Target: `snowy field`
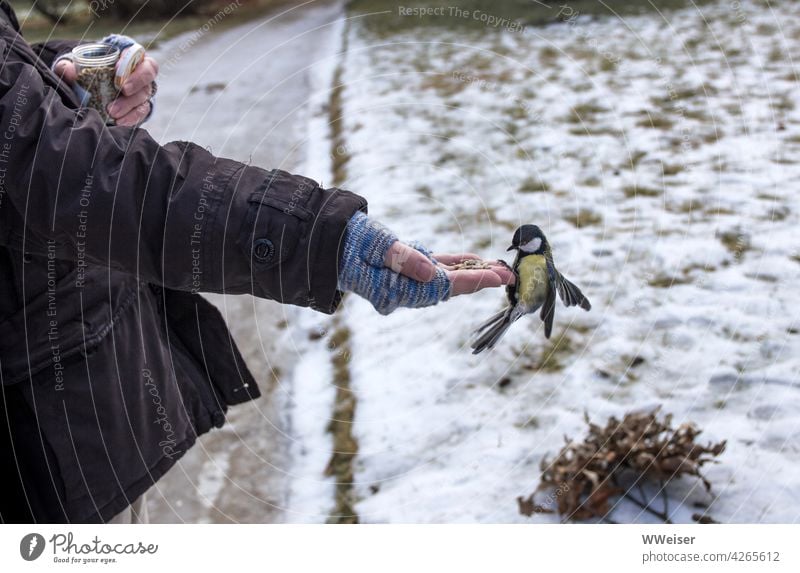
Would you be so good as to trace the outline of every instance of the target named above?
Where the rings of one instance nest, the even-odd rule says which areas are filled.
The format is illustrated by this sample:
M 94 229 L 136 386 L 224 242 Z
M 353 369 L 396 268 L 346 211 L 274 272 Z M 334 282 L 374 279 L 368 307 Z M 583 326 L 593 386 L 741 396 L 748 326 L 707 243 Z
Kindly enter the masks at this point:
M 591 313 L 557 306 L 553 339 L 546 341 L 538 317 L 519 321 L 494 351 L 472 357 L 468 344 L 470 331 L 505 302 L 500 290 L 462 297 L 425 311 L 400 311 L 385 319 L 359 298 L 348 297 L 334 327 L 329 318 L 301 311 L 285 332 L 298 356 L 291 386 L 292 481 L 287 520 L 324 521 L 332 508 L 333 480 L 323 476 L 332 443 L 326 429 L 333 406 L 331 340 L 314 333 L 349 328 L 348 367 L 356 404 L 353 432 L 356 438 L 354 506 L 362 522 L 553 522 L 558 516 L 519 516 L 515 497 L 528 495 L 538 486 L 541 460 L 558 452 L 566 435 L 579 440 L 585 434 L 584 411 L 597 423 L 628 411 L 662 406 L 679 423 L 692 420 L 705 430 L 700 441 L 729 440 L 720 464 L 705 467 L 715 495 L 707 495 L 698 480 L 686 478 L 669 486 L 674 521 L 689 521 L 694 502 L 711 503 L 709 514 L 721 522 L 797 522 L 800 518 L 800 250 L 798 186 L 800 179 L 799 77 L 793 63 L 800 55 L 800 4 L 786 1 L 767 4 L 736 1 L 620 18 L 589 18 L 576 14 L 567 22 L 515 31 L 489 27 L 465 30 L 443 26 L 375 33 L 369 18 L 398 18 L 397 14 L 352 18 L 343 28 L 346 52 L 340 57 L 344 138 L 331 152 L 326 105 L 315 104 L 307 175 L 327 182 L 341 176 L 344 186 L 369 197 L 371 214 L 388 224 L 405 240 L 419 240 L 437 252 L 476 252 L 487 258 L 503 257 L 516 226 L 535 222 L 548 234 L 559 270 L 583 289 L 594 305 Z M 615 509 L 615 520 L 649 522 L 655 518 L 623 503 Z M 320 74 L 332 74 L 336 62 L 320 62 Z

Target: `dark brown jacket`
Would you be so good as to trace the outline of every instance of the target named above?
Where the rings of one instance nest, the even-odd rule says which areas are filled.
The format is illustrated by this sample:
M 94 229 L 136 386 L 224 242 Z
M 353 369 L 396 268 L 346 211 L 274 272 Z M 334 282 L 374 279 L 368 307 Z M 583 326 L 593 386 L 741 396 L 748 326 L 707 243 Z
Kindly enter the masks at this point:
M 280 171 L 269 171 L 214 156 L 192 143 L 178 142 L 160 146 L 142 129 L 105 126 L 96 112 L 79 109 L 74 94 L 48 70 L 53 58 L 69 44 L 28 45 L 21 37 L 11 9 L 3 1 L 0 13 L 0 382 L 0 521 L 90 522 L 108 520 L 156 482 L 194 442 L 198 435 L 223 424 L 226 407 L 257 397 L 259 392 L 218 311 L 197 292 L 246 293 L 332 313 L 338 305 L 337 270 L 344 227 L 354 212 L 367 209 L 364 199 L 343 190 L 320 188 L 314 181 Z

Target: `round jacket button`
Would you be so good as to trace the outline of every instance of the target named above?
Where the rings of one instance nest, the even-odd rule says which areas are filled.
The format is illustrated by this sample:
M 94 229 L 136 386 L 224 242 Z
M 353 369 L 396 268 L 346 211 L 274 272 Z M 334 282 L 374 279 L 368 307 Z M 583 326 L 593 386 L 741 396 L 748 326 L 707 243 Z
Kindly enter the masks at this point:
M 256 259 L 260 262 L 270 262 L 273 258 L 275 249 L 273 243 L 268 239 L 262 238 L 254 241 L 253 248 L 253 252 Z

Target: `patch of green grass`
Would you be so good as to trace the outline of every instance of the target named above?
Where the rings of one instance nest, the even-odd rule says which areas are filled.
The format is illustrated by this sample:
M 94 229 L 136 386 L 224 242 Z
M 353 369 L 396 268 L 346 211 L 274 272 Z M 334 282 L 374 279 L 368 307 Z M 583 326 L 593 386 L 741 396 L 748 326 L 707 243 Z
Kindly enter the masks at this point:
M 564 120 L 570 123 L 580 124 L 594 121 L 596 115 L 610 110 L 598 104 L 591 102 L 585 102 L 575 106 L 571 109 L 570 113 Z
M 717 269 L 714 265 L 697 263 L 692 263 L 683 268 L 682 271 L 685 276 L 689 276 L 692 272 L 699 271 L 706 273 L 715 272 Z
M 714 49 L 720 52 L 725 59 L 735 59 L 742 55 L 742 50 L 738 48 L 732 47 L 728 45 L 722 44 L 714 44 Z
M 620 131 L 609 127 L 590 127 L 583 126 L 569 129 L 570 134 L 578 136 L 587 136 L 591 137 L 602 136 L 611 136 L 615 138 L 622 138 L 624 134 Z
M 645 197 L 657 197 L 662 195 L 662 190 L 636 185 L 628 185 L 623 188 L 623 193 L 626 198 Z
M 665 208 L 668 212 L 677 213 L 690 214 L 702 210 L 702 205 L 696 200 L 689 199 L 678 203 L 668 203 Z
M 347 11 L 352 14 L 374 14 L 364 20 L 364 24 L 374 33 L 393 33 L 413 28 L 438 28 L 464 31 L 471 30 L 489 34 L 512 33 L 501 27 L 493 28 L 474 18 L 451 15 L 450 9 L 456 7 L 474 14 L 479 11 L 499 19 L 506 18 L 527 26 L 540 26 L 559 22 L 565 27 L 574 24 L 569 18 L 591 16 L 617 19 L 621 16 L 653 11 L 655 5 L 648 0 L 607 0 L 600 2 L 593 0 L 572 0 L 562 9 L 554 2 L 532 2 L 528 0 L 452 0 L 445 4 L 445 12 L 440 16 L 412 17 L 399 15 L 398 3 L 394 0 L 350 0 Z M 662 15 L 672 10 L 709 2 L 711 0 L 659 0 L 657 6 Z M 404 0 L 401 5 L 405 7 L 433 7 L 429 0 Z
M 427 199 L 433 199 L 433 191 L 430 186 L 426 185 L 420 185 L 416 187 L 416 192 L 418 193 Z
M 351 157 L 346 143 L 343 110 L 343 96 L 345 87 L 343 79 L 344 73 L 344 58 L 337 65 L 334 73 L 333 84 L 328 103 L 328 117 L 332 154 L 333 186 L 343 185 L 347 178 L 346 168 Z M 346 53 L 348 45 L 347 32 L 343 36 L 342 53 Z
M 651 101 L 663 110 L 677 111 L 679 109 L 685 109 L 690 101 L 697 100 L 698 104 L 704 103 L 709 96 L 717 94 L 718 89 L 708 83 L 697 86 L 677 88 L 671 89 L 663 96 L 652 98 Z
M 647 152 L 639 150 L 630 154 L 627 161 L 624 165 L 624 167 L 629 167 L 634 170 L 647 155 Z
M 684 41 L 683 44 L 684 47 L 687 51 L 692 52 L 704 42 L 704 35 L 697 35 L 689 38 Z
M 648 285 L 655 288 L 669 288 L 680 285 L 688 284 L 692 282 L 690 278 L 684 276 L 682 277 L 666 275 L 667 274 L 660 274 L 648 280 Z
M 436 160 L 435 164 L 438 166 L 442 166 L 450 162 L 458 160 L 459 156 L 454 153 L 446 151 Z
M 351 333 L 347 327 L 335 324 L 335 329 L 328 340 L 328 347 L 331 351 L 334 374 L 333 382 L 336 388 L 336 393 L 333 410 L 327 429 L 333 438 L 333 451 L 325 471 L 325 475 L 334 477 L 336 483 L 335 494 L 335 505 L 328 519 L 328 523 L 359 523 L 359 518 L 354 508 L 355 500 L 353 487 L 354 481 L 354 460 L 358 451 L 358 443 L 352 430 L 355 417 L 356 398 L 351 388 L 351 377 L 349 365 L 351 357 L 350 341 Z
M 503 129 L 508 137 L 507 139 L 508 143 L 513 144 L 517 143 L 516 137 L 519 133 L 520 129 L 519 123 L 511 121 L 513 122 L 504 122 Z
M 550 191 L 551 189 L 548 183 L 540 179 L 532 177 L 528 177 L 523 181 L 518 190 L 521 193 L 538 193 Z
M 768 56 L 768 60 L 773 63 L 778 63 L 783 62 L 784 58 L 784 54 L 779 44 L 775 43 L 777 44 L 773 44 Z
M 514 423 L 514 427 L 521 429 L 534 429 L 534 430 L 539 428 L 541 424 L 539 420 L 536 416 L 532 416 L 526 420 L 519 422 Z
M 460 80 L 452 74 L 448 73 L 427 73 L 420 83 L 421 90 L 434 90 L 441 98 L 449 98 L 462 92 L 469 83 Z
M 698 107 L 694 107 L 690 108 L 684 108 L 680 115 L 687 119 L 691 119 L 702 122 L 708 122 L 711 120 L 704 108 Z M 736 109 L 736 113 L 730 110 L 727 111 L 733 115 L 738 115 L 739 111 L 738 105 L 735 105 Z
M 640 127 L 659 129 L 667 131 L 672 129 L 674 126 L 674 122 L 668 117 L 664 115 L 655 115 L 651 113 L 638 121 L 636 125 Z
M 539 50 L 539 57 L 540 61 L 544 64 L 551 64 L 555 62 L 561 55 L 559 50 L 552 46 L 547 45 Z
M 774 25 L 765 23 L 761 23 L 756 27 L 755 32 L 757 35 L 766 36 L 774 38 L 778 33 L 778 29 Z
M 724 135 L 720 128 L 716 128 L 705 133 L 701 137 L 702 141 L 707 144 L 712 144 L 718 142 Z
M 603 222 L 603 217 L 598 213 L 592 210 L 582 208 L 564 216 L 565 220 L 577 228 L 584 228 L 584 227 L 601 225 Z
M 715 235 L 722 244 L 734 257 L 738 261 L 744 254 L 752 249 L 752 245 L 750 236 L 739 229 L 733 229 L 725 231 L 719 232 Z
M 728 207 L 716 206 L 714 207 L 706 207 L 704 210 L 705 213 L 711 216 L 726 216 L 739 214 L 736 211 Z
M 514 105 L 506 110 L 509 117 L 516 121 L 526 120 L 529 116 L 528 111 L 521 105 Z
M 772 109 L 785 112 L 795 110 L 795 104 L 791 96 L 787 95 L 783 95 L 773 100 L 771 105 Z
M 605 72 L 614 72 L 617 68 L 617 61 L 612 59 L 608 57 L 603 56 L 600 61 L 599 70 Z
M 676 175 L 680 173 L 685 169 L 684 165 L 680 164 L 670 164 L 662 163 L 661 168 L 662 166 L 662 172 L 663 176 L 672 176 Z
M 553 335 L 549 341 L 537 353 L 536 357 L 530 362 L 522 366 L 526 369 L 541 372 L 552 373 L 562 371 L 567 364 L 569 358 L 575 355 L 576 347 L 572 339 L 567 334 L 565 330 L 561 332 Z

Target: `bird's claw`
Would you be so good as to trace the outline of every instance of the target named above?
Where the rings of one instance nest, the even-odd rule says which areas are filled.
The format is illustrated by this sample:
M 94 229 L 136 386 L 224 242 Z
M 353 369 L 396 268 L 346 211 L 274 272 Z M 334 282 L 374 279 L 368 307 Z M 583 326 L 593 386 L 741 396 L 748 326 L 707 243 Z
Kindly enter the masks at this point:
M 498 259 L 496 262 L 500 264 L 504 267 L 510 271 L 514 272 L 514 269 L 505 261 L 501 259 Z

